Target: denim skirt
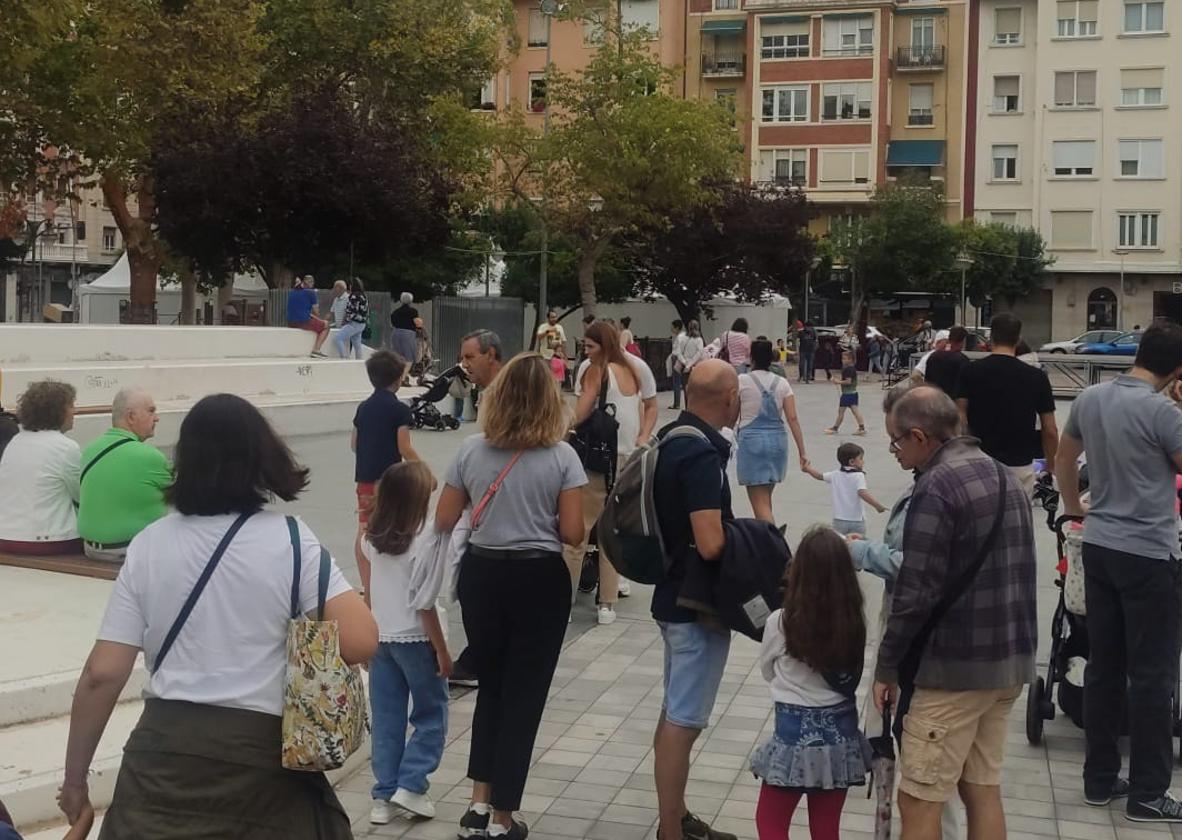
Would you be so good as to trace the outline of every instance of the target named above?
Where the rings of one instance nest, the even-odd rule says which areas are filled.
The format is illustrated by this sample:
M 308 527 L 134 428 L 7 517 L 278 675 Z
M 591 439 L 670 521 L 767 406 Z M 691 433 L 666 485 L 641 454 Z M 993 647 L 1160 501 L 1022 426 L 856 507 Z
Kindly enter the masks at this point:
M 808 790 L 832 790 L 864 785 L 869 771 L 872 752 L 867 740 L 859 728 L 857 711 L 854 702 L 844 702 L 834 706 L 815 708 L 777 703 L 775 709 L 775 734 L 757 749 L 750 761 L 752 773 L 771 786 Z
M 778 484 L 784 480 L 787 465 L 788 443 L 787 431 L 781 422 L 776 429 L 768 429 L 756 421 L 738 430 L 737 438 L 737 450 L 736 471 L 740 486 Z

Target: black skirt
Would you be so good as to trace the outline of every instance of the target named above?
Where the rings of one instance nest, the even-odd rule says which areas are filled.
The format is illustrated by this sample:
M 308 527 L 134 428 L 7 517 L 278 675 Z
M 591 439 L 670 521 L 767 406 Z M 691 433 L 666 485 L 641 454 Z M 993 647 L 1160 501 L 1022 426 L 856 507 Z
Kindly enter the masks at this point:
M 353 837 L 347 815 L 324 774 L 286 770 L 280 765 L 281 718 L 263 713 L 177 701 L 149 700 L 126 745 L 111 805 L 104 818 L 99 840 L 227 840 L 245 838 L 305 840 L 342 840 Z

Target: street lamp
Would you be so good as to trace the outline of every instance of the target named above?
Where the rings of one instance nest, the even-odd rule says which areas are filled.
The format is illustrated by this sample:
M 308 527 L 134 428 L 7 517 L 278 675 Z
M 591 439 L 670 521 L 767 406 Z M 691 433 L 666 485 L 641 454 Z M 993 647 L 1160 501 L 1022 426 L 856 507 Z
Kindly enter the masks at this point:
M 563 4 L 556 0 L 540 0 L 540 10 L 545 18 L 546 28 L 546 51 L 544 71 L 544 77 L 546 84 L 546 95 L 543 101 L 543 137 L 548 135 L 550 116 L 548 84 L 552 58 L 552 18 L 562 10 Z M 537 316 L 540 320 L 548 312 L 548 250 L 549 244 L 548 225 L 545 215 L 545 184 L 543 179 L 543 202 L 539 284 L 538 307 Z
M 967 322 L 967 310 L 966 287 L 967 270 L 974 264 L 974 260 L 970 256 L 967 251 L 961 251 L 954 260 L 954 266 L 961 271 L 960 308 L 959 322 L 963 325 Z
M 810 265 L 806 275 L 806 280 L 804 292 L 803 322 L 809 322 L 809 303 L 812 277 L 815 271 L 821 262 L 821 257 L 815 253 L 810 261 Z

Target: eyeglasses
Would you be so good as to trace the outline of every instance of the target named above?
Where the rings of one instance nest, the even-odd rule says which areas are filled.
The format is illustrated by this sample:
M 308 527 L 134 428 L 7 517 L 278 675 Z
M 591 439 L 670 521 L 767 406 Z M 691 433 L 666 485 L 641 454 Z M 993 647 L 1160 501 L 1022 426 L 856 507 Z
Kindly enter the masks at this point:
M 901 434 L 890 439 L 888 450 L 892 454 L 896 454 L 901 451 L 902 446 L 900 442 L 906 438 L 912 433 L 910 429 Z

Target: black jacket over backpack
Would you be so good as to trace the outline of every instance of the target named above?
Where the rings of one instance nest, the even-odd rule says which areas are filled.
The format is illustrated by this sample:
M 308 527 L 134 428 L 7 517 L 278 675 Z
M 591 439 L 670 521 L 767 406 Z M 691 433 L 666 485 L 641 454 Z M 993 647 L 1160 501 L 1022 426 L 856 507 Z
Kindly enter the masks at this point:
M 677 602 L 679 606 L 690 608 L 716 618 L 729 628 L 758 641 L 762 640 L 764 626 L 769 615 L 782 604 L 784 575 L 791 558 L 791 551 L 782 533 L 773 525 L 761 520 L 744 518 L 723 522 L 725 537 L 724 552 L 717 562 L 705 562 L 692 546 L 685 550 L 685 574 Z

